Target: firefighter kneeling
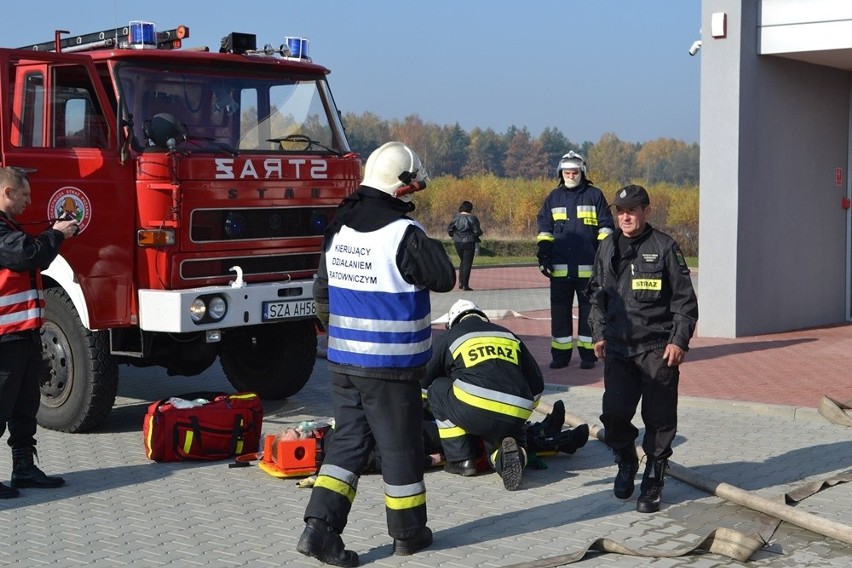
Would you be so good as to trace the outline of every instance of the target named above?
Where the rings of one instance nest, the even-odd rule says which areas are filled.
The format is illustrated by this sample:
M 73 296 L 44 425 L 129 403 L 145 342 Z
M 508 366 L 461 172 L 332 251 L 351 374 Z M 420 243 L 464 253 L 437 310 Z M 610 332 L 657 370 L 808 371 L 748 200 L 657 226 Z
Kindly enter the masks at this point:
M 476 474 L 476 459 L 482 442 L 491 465 L 501 477 L 505 488 L 511 491 L 519 488 L 526 463 L 525 425 L 537 403 L 545 385 L 538 364 L 521 340 L 507 329 L 490 322 L 486 315 L 472 301 L 461 299 L 450 308 L 447 325 L 448 332 L 436 342 L 426 375 L 421 384 L 425 390 L 429 407 L 437 422 L 441 443 L 447 462 L 445 469 L 451 473 L 467 476 Z

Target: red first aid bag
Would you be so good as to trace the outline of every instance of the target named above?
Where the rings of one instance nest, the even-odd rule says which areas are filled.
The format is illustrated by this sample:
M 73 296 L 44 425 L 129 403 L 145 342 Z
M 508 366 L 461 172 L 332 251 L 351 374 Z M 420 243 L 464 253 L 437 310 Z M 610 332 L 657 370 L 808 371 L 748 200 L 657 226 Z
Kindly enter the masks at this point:
M 163 399 L 150 405 L 143 421 L 143 437 L 147 457 L 152 460 L 166 462 L 186 460 L 219 460 L 259 451 L 263 414 L 262 403 L 257 394 L 247 392 L 234 394 L 210 393 L 195 393 L 183 395 L 174 398 L 187 403 L 201 399 L 210 401 L 191 408 L 179 408 L 168 399 Z

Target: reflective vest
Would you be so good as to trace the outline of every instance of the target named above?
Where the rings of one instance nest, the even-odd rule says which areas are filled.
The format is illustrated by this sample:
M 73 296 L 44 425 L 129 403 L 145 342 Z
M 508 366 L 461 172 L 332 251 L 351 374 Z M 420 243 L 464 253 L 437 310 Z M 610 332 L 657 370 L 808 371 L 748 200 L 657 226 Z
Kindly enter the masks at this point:
M 0 267 L 0 312 L 0 335 L 30 330 L 37 330 L 41 328 L 43 321 L 43 314 L 45 305 L 42 280 L 40 271 L 34 270 L 20 272 Z
M 405 282 L 397 267 L 396 258 L 400 243 L 408 227 L 417 223 L 409 219 L 400 219 L 376 231 L 363 233 L 345 226 L 335 235 L 325 255 L 329 292 L 328 362 L 371 368 L 409 368 L 425 365 L 431 357 L 431 309 L 428 289 Z

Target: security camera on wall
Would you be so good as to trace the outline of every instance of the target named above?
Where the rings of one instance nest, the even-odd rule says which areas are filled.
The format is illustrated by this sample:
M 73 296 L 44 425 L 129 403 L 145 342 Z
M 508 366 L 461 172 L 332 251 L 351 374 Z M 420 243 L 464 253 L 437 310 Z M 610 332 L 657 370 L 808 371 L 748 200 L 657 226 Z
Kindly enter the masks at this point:
M 696 40 L 691 46 L 688 51 L 688 52 L 690 56 L 695 56 L 701 48 L 702 43 L 701 40 Z

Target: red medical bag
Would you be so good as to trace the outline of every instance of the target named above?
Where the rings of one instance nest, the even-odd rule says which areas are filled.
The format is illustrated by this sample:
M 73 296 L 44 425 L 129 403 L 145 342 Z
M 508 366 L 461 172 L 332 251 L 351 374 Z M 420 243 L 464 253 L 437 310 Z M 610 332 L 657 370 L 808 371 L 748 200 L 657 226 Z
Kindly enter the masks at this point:
M 257 394 L 248 392 L 227 395 L 219 393 L 195 393 L 174 397 L 184 402 L 206 400 L 210 401 L 191 408 L 179 408 L 168 399 L 161 400 L 150 405 L 143 421 L 143 436 L 147 457 L 152 460 L 166 462 L 186 460 L 218 460 L 258 451 L 262 429 L 263 409 L 261 401 Z

